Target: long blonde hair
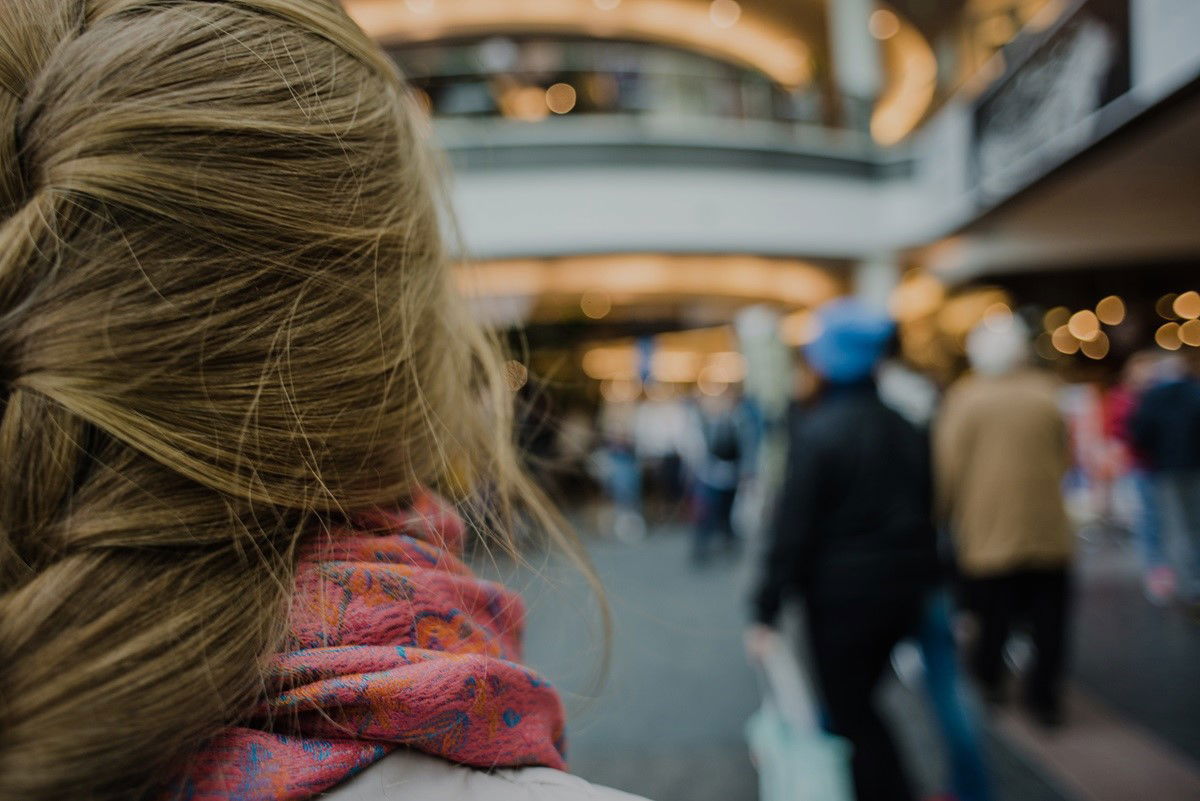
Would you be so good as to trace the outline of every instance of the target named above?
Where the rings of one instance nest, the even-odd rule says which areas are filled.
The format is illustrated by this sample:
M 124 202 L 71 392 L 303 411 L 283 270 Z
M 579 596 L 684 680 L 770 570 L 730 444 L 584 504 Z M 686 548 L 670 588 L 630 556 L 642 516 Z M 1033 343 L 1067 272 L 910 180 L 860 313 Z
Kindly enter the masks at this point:
M 155 793 L 204 739 L 242 715 L 261 686 L 261 668 L 281 634 L 299 545 L 339 515 L 401 499 L 449 474 L 484 477 L 499 509 L 522 508 L 571 549 L 542 493 L 517 466 L 511 434 L 511 400 L 494 346 L 464 312 L 450 283 L 431 166 L 416 114 L 394 67 L 332 0 L 3 0 L 0 4 L 0 498 L 0 800 L 141 798 Z

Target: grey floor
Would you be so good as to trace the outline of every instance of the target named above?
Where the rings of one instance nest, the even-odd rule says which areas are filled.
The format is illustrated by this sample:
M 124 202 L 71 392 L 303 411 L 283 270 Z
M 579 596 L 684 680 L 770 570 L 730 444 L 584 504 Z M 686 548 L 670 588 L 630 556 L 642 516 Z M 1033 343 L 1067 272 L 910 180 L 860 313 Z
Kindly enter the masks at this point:
M 1200 624 L 1177 609 L 1156 607 L 1144 598 L 1132 547 L 1120 541 L 1098 540 L 1082 548 L 1077 585 L 1074 642 L 1074 672 L 1079 684 L 1123 717 L 1149 731 L 1195 761 L 1200 760 Z
M 606 682 L 596 685 L 604 658 L 594 606 L 582 581 L 556 559 L 500 571 L 500 577 L 521 590 L 529 606 L 526 661 L 544 672 L 565 693 L 570 716 L 568 754 L 573 771 L 592 781 L 661 801 L 754 801 L 757 797 L 756 775 L 744 744 L 743 727 L 760 699 L 756 676 L 744 658 L 741 640 L 744 623 L 745 569 L 729 562 L 696 571 L 687 566 L 685 532 L 671 528 L 656 530 L 645 542 L 629 544 L 592 540 L 591 553 L 606 587 L 613 616 L 613 637 Z M 916 780 L 928 796 L 944 790 L 942 754 L 919 696 L 893 681 L 885 693 L 885 705 L 902 724 L 900 735 Z M 1000 741 L 988 735 L 988 750 L 1001 801 L 1056 801 L 1067 798 Z

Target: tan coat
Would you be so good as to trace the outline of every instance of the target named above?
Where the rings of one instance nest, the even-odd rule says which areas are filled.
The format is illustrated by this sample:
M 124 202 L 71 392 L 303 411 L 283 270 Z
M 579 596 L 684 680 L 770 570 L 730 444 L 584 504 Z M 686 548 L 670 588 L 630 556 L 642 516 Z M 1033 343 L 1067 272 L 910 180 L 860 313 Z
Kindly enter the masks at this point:
M 326 801 L 646 801 L 638 797 L 592 784 L 569 774 L 547 768 L 502 769 L 487 771 L 461 766 L 418 752 L 400 749 L 371 766 L 355 777 L 320 797 Z
M 1051 376 L 1030 369 L 996 377 L 968 377 L 950 389 L 935 427 L 934 450 L 939 509 L 952 525 L 960 567 L 967 576 L 987 576 L 1025 567 L 1054 567 L 1064 565 L 1072 556 L 1073 540 L 1060 486 L 1069 461 L 1067 429 L 1058 405 L 1059 385 Z

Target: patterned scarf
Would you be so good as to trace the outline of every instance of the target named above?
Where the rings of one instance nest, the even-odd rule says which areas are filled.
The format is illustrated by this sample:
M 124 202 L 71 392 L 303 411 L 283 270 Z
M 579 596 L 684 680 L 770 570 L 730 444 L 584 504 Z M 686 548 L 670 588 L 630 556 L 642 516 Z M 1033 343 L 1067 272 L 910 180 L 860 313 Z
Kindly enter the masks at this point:
M 375 516 L 359 530 L 344 532 L 301 561 L 285 650 L 274 657 L 267 676 L 268 695 L 249 727 L 231 728 L 208 744 L 186 773 L 176 797 L 193 801 L 294 801 L 313 797 L 352 776 L 398 747 L 412 748 L 459 763 L 484 768 L 540 765 L 562 769 L 564 709 L 551 684 L 520 664 L 524 609 L 520 597 L 499 585 L 476 578 L 456 556 L 463 538 L 463 522 L 433 498 L 423 495 L 404 513 Z M 363 533 L 384 528 L 385 535 Z

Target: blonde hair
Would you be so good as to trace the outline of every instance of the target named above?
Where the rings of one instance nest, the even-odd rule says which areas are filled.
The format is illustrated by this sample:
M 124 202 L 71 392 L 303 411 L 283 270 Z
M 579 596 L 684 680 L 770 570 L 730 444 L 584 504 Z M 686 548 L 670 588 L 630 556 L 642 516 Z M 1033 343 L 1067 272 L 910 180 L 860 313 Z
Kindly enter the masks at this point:
M 395 68 L 331 0 L 5 0 L 0 3 L 0 370 L 4 397 L 0 448 L 0 799 L 118 799 L 154 795 L 205 738 L 242 716 L 261 686 L 261 668 L 280 638 L 300 544 L 347 513 L 400 500 L 450 474 L 488 477 L 488 495 L 502 512 L 521 507 L 571 550 L 540 490 L 518 469 L 511 434 L 511 399 L 491 340 L 466 316 L 450 282 L 431 167 L 418 120 Z

